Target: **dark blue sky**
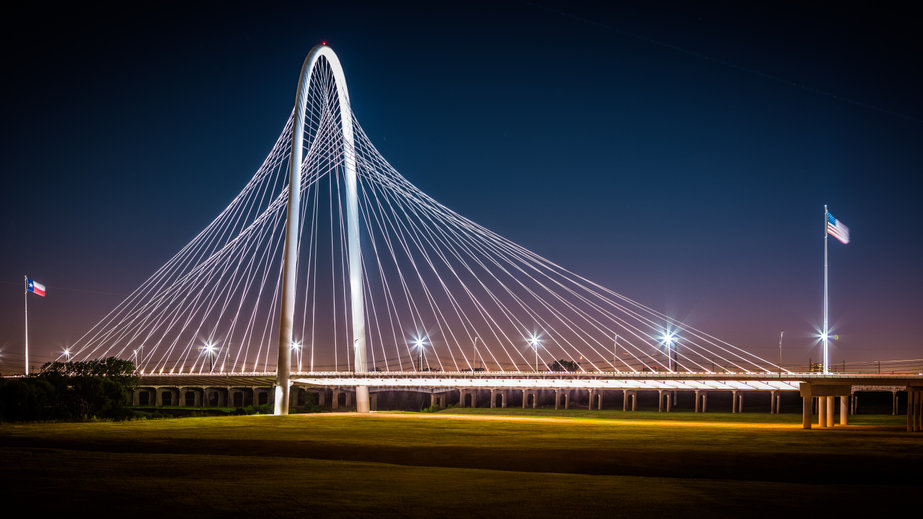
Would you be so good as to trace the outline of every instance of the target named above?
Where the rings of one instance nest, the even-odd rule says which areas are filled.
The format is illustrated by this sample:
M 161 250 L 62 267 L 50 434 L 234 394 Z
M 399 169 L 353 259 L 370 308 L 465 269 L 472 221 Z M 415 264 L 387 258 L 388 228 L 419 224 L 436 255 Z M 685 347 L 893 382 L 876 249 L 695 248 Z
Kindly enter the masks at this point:
M 6 373 L 22 362 L 22 274 L 46 284 L 50 296 L 30 299 L 30 321 L 36 362 L 44 362 L 86 330 L 207 224 L 241 188 L 270 149 L 291 109 L 298 72 L 306 52 L 321 40 L 329 41 L 344 65 L 354 111 L 373 142 L 403 175 L 449 207 L 590 279 L 732 342 L 775 359 L 779 329 L 786 329 L 786 364 L 819 358 L 812 334 L 821 323 L 824 204 L 852 229 L 852 244 L 830 243 L 831 322 L 840 339 L 832 348 L 831 361 L 923 358 L 917 323 L 921 312 L 923 249 L 917 211 L 923 161 L 923 49 L 910 13 L 856 6 L 830 9 L 803 2 L 746 6 L 662 1 L 599 5 L 544 2 L 375 3 L 197 2 L 139 2 L 120 10 L 75 6 L 62 9 L 22 7 L 3 18 L 5 51 L 2 114 L 3 218 L 0 266 L 0 370 Z

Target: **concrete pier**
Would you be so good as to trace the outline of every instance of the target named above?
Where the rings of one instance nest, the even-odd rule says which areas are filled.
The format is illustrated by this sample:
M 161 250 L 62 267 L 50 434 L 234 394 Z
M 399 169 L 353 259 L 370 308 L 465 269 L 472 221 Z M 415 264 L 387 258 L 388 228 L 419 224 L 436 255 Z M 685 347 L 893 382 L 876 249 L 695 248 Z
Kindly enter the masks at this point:
M 555 409 L 569 409 L 569 402 L 570 390 L 563 390 L 557 389 L 554 391 L 555 397 Z
M 522 409 L 531 408 L 537 408 L 538 394 L 537 390 L 529 389 L 522 389 L 523 399 Z M 531 399 L 531 405 L 529 404 Z
M 508 398 L 508 392 L 505 390 L 495 389 L 491 389 L 490 396 L 491 400 L 490 405 L 491 408 L 496 408 L 499 399 L 501 409 L 502 408 L 507 408 Z
M 732 413 L 743 413 L 743 391 L 732 391 Z
M 602 408 L 603 397 L 601 391 L 589 389 L 589 395 L 588 410 L 601 410 Z

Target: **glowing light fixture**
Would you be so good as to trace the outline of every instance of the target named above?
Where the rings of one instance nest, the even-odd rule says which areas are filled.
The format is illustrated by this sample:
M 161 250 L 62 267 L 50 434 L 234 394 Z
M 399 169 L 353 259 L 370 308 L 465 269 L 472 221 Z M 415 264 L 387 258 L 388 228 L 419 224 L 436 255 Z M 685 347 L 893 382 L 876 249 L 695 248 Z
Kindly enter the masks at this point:
M 210 363 L 210 372 L 213 372 L 214 364 L 214 359 L 215 347 L 213 343 L 209 342 L 203 346 L 202 351 L 208 356 Z
M 665 330 L 661 337 L 661 343 L 667 345 L 669 364 L 669 369 L 672 373 L 676 371 L 676 349 L 675 345 L 678 340 L 675 331 Z
M 535 355 L 535 359 L 534 370 L 538 373 L 538 356 L 537 351 L 540 346 L 541 342 L 541 336 L 533 333 L 527 338 L 528 344 L 533 348 Z
M 296 352 L 298 360 L 298 371 L 301 372 L 302 370 L 302 345 L 301 341 L 294 340 L 291 344 L 291 351 Z
M 413 345 L 418 351 L 418 370 L 423 372 L 423 364 L 426 341 L 424 337 L 418 334 L 413 340 Z

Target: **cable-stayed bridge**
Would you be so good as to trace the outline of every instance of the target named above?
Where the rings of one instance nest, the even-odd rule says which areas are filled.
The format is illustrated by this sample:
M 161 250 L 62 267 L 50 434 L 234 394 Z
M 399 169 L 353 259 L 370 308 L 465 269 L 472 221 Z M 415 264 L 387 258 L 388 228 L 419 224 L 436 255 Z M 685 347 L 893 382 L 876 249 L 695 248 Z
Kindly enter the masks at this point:
M 357 409 L 369 411 L 369 387 L 482 387 L 690 389 L 798 389 L 804 377 L 585 278 L 481 226 L 423 193 L 389 164 L 365 134 L 353 112 L 342 68 L 331 48 L 319 44 L 307 56 L 299 79 L 295 107 L 263 163 L 231 203 L 204 229 L 82 337 L 72 348 L 76 359 L 116 356 L 133 360 L 145 376 L 257 376 L 274 372 L 276 413 L 287 413 L 291 383 L 355 387 Z

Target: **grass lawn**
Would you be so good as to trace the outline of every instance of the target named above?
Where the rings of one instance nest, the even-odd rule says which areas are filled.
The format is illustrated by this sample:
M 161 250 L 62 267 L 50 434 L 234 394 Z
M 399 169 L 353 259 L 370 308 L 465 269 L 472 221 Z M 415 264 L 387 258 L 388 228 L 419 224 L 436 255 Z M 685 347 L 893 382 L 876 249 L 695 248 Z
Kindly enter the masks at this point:
M 682 421 L 732 423 L 801 424 L 802 417 L 800 413 L 771 414 L 767 412 L 730 413 L 722 412 L 696 413 L 689 411 L 658 412 L 654 411 L 624 411 L 612 409 L 595 410 L 579 409 L 557 410 L 553 408 L 524 408 L 512 407 L 503 409 L 499 408 L 452 408 L 439 411 L 441 413 L 460 414 L 559 417 L 629 420 Z M 848 416 L 849 425 L 866 425 L 888 427 L 898 430 L 906 430 L 906 415 L 861 414 Z M 816 426 L 818 416 L 814 415 L 813 422 Z M 840 422 L 838 413 L 835 417 L 836 424 Z
M 783 415 L 774 423 L 760 422 L 767 415 L 739 415 L 671 413 L 667 420 L 659 413 L 637 413 L 629 419 L 599 415 L 535 416 L 535 410 L 457 410 L 432 414 L 398 413 L 210 417 L 121 422 L 0 425 L 0 480 L 8 510 L 25 503 L 31 511 L 47 513 L 91 512 L 98 516 L 131 516 L 431 517 L 435 515 L 487 517 L 636 516 L 656 514 L 717 517 L 762 516 L 796 513 L 824 516 L 880 513 L 923 489 L 923 435 L 902 432 L 900 421 L 890 416 L 831 430 L 805 431 Z

